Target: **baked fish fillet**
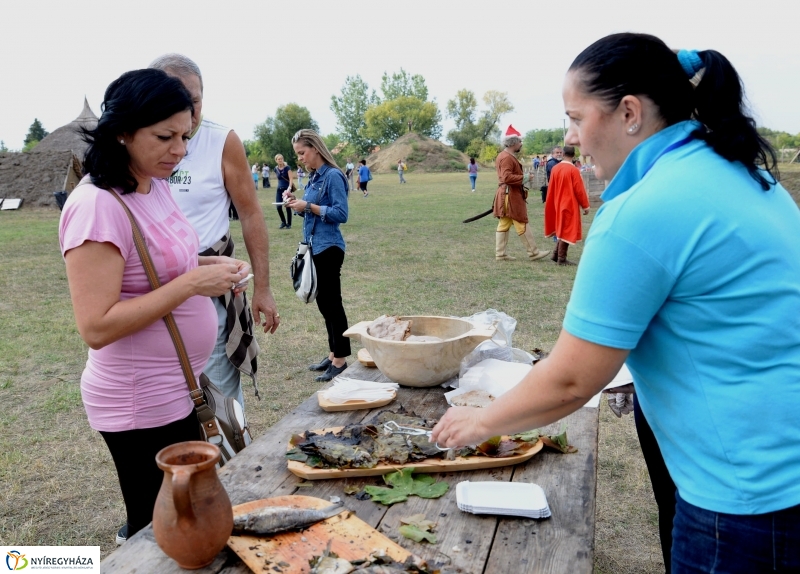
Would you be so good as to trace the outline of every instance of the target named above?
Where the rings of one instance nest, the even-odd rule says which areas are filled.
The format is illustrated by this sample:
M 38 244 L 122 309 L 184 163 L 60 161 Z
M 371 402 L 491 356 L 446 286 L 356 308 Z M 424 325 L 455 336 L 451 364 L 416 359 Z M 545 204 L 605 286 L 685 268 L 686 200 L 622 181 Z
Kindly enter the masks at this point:
M 305 509 L 283 506 L 267 507 L 234 518 L 233 533 L 262 534 L 273 534 L 285 531 L 304 528 L 345 511 L 342 501 L 320 509 Z

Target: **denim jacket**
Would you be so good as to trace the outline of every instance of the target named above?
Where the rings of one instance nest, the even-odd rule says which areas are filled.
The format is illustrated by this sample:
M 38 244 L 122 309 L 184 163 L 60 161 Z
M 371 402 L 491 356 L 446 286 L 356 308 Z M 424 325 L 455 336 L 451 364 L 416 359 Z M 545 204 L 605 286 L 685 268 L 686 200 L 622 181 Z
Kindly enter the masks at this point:
M 320 206 L 320 216 L 311 213 L 301 214 L 304 218 L 303 227 L 304 242 L 308 243 L 313 233 L 312 248 L 312 253 L 317 254 L 331 247 L 335 246 L 345 251 L 345 242 L 339 228 L 340 224 L 347 222 L 348 214 L 347 182 L 340 170 L 324 164 L 312 175 L 304 191 L 303 200 Z

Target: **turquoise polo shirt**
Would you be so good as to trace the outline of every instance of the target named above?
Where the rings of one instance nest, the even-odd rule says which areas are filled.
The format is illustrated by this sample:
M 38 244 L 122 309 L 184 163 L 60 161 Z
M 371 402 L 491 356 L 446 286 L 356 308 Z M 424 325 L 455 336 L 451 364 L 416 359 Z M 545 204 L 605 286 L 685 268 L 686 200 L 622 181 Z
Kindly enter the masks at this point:
M 716 154 L 706 143 L 689 136 L 697 123 L 683 122 L 656 133 L 633 150 L 602 196 L 605 203 L 598 211 L 588 236 L 564 322 L 566 332 L 599 345 L 631 350 L 627 364 L 632 372 L 642 410 L 653 430 L 669 470 L 683 500 L 710 511 L 734 514 L 758 514 L 800 505 L 800 210 L 780 184 L 765 192 L 740 162 L 731 162 Z

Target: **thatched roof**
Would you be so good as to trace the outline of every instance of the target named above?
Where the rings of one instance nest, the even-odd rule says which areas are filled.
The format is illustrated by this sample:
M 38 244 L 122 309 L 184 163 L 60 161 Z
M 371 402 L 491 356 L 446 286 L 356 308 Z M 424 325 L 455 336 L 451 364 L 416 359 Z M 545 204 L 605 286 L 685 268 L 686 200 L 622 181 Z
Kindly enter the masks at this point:
M 70 150 L 82 160 L 88 145 L 82 140 L 79 129 L 83 127 L 90 129 L 96 127 L 98 119 L 89 106 L 87 99 L 85 97 L 83 110 L 77 118 L 68 124 L 55 130 L 43 139 L 34 149 L 37 151 L 59 151 Z
M 0 198 L 20 198 L 24 200 L 23 206 L 57 206 L 53 194 L 57 191 L 70 191 L 81 176 L 81 163 L 71 150 L 51 151 L 41 151 L 37 145 L 35 150 L 27 153 L 13 152 L 0 153 Z

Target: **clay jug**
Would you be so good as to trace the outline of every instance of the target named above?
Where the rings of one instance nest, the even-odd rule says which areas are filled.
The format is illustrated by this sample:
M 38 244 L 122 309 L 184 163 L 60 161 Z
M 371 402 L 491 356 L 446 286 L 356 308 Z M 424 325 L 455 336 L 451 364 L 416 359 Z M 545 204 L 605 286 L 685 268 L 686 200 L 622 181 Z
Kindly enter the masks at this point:
M 156 455 L 157 466 L 164 471 L 164 478 L 155 505 L 153 519 L 153 530 L 156 541 L 163 552 L 176 561 L 182 569 L 196 569 L 209 565 L 225 546 L 232 531 L 233 517 L 231 502 L 218 477 L 216 465 L 220 458 L 220 451 L 215 445 L 200 441 L 189 441 L 174 444 L 163 449 Z

